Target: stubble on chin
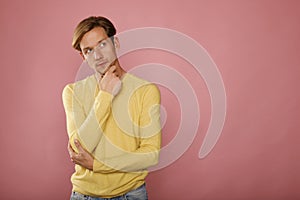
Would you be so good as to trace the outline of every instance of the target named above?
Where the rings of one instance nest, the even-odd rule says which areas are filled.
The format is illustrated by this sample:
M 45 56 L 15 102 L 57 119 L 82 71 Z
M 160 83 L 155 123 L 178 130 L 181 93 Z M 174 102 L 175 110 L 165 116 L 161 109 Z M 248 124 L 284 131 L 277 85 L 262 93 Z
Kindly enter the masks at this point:
M 98 66 L 94 67 L 94 68 L 97 73 L 101 76 L 103 76 L 109 68 L 111 66 L 107 65 L 109 66 L 101 67 L 96 67 Z

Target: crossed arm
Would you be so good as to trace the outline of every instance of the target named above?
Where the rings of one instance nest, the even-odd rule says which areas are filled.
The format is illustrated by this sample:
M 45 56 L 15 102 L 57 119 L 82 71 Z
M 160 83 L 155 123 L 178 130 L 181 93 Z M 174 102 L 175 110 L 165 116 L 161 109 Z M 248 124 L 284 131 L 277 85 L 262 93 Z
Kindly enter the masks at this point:
M 71 161 L 75 164 L 80 165 L 85 168 L 91 170 L 93 170 L 93 166 L 94 160 L 93 156 L 87 151 L 84 149 L 78 140 L 75 140 L 75 144 L 78 151 L 78 153 L 76 153 L 70 144 L 69 142 L 68 145 L 68 150 L 70 157 Z
M 161 138 L 160 130 L 152 137 L 146 138 L 142 138 L 138 149 L 133 152 L 121 152 L 116 156 L 108 158 L 104 161 L 95 157 L 92 153 L 95 149 L 95 147 L 99 142 L 102 136 L 100 132 L 92 132 L 85 133 L 79 128 L 73 127 L 74 130 L 71 130 L 71 134 L 69 133 L 69 139 L 68 149 L 70 156 L 72 162 L 95 172 L 108 173 L 119 170 L 126 171 L 133 171 L 142 170 L 157 163 L 160 146 Z M 154 86 L 151 86 L 144 99 L 145 110 L 143 116 L 151 115 L 146 118 L 154 123 L 158 124 L 159 130 L 160 128 L 159 113 L 159 106 L 156 106 L 153 113 L 148 110 L 155 105 L 159 105 L 160 101 L 158 89 Z M 105 125 L 106 120 L 110 112 L 110 104 L 102 103 L 102 107 L 98 110 L 97 119 L 100 123 L 101 126 Z M 95 119 L 92 119 L 93 123 L 85 121 L 90 118 L 82 116 L 82 123 L 85 127 L 94 126 Z M 73 118 L 67 115 L 67 119 L 68 123 L 75 123 Z M 89 144 L 90 138 L 93 138 L 92 145 Z M 109 107 L 104 107 L 106 105 Z M 69 127 L 68 132 L 70 132 Z

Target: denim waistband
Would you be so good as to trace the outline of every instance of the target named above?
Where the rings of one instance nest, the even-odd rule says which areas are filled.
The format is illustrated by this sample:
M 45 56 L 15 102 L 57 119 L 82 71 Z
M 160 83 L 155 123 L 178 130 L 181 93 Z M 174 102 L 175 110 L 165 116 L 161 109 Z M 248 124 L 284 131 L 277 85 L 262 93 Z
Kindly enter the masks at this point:
M 80 199 L 81 200 L 125 200 L 129 197 L 132 196 L 136 196 L 136 195 L 141 197 L 141 200 L 145 200 L 148 199 L 147 196 L 147 192 L 145 187 L 145 183 L 143 184 L 137 188 L 132 190 L 128 192 L 123 195 L 118 196 L 109 198 L 104 198 L 92 196 L 82 194 L 78 192 L 74 191 L 72 193 L 70 200 Z

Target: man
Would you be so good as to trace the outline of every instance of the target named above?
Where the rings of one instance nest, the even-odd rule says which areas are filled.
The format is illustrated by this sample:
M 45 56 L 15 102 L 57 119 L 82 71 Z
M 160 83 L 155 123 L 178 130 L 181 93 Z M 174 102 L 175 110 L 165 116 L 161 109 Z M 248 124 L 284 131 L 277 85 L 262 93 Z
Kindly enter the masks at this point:
M 71 178 L 73 189 L 71 200 L 80 199 L 147 199 L 147 194 L 145 186 L 145 178 L 147 174 L 147 168 L 157 164 L 161 142 L 160 111 L 160 94 L 158 88 L 153 84 L 125 72 L 120 65 L 116 52 L 120 46 L 114 25 L 105 17 L 90 17 L 80 22 L 74 32 L 72 45 L 95 72 L 95 74 L 75 83 L 69 84 L 63 89 L 63 100 L 67 121 L 67 130 L 69 138 L 69 144 L 68 148 L 71 159 L 75 164 L 75 171 Z

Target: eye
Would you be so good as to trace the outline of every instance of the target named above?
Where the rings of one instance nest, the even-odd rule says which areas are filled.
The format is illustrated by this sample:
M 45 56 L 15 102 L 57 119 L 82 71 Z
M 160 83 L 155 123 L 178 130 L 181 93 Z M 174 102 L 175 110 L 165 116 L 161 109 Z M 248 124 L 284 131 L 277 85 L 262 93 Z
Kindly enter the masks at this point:
M 104 48 L 107 44 L 106 41 L 104 41 L 100 43 L 99 46 L 100 48 Z
M 86 55 L 90 54 L 92 51 L 92 49 L 86 49 L 86 51 L 85 49 L 83 53 Z

